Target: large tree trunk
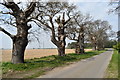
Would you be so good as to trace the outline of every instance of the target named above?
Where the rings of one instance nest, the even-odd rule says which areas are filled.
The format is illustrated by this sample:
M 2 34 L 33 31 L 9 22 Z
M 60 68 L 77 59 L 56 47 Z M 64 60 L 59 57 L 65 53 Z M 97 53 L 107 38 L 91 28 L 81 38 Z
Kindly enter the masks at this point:
M 63 45 L 57 41 L 52 39 L 51 41 L 57 46 L 58 54 L 58 56 L 65 56 L 65 45 Z
M 85 53 L 84 48 L 84 30 L 82 26 L 80 29 L 80 33 L 79 34 L 77 43 L 76 48 L 76 53 L 79 54 L 84 54 Z
M 24 55 L 25 49 L 28 43 L 28 42 L 27 38 L 24 38 L 20 37 L 22 38 L 17 38 L 13 41 L 13 45 L 12 56 L 12 63 L 15 64 L 20 63 L 24 63 Z
M 82 35 L 84 34 L 80 35 L 78 39 L 79 39 L 76 44 L 76 48 L 75 53 L 80 54 L 84 54 L 85 53 L 84 48 L 84 35 Z
M 96 43 L 92 43 L 93 45 L 92 51 L 93 50 L 97 50 L 97 48 Z
M 58 52 L 58 56 L 65 56 L 65 44 L 66 46 L 65 38 L 67 38 L 63 35 L 59 35 L 58 40 L 56 40 L 55 35 L 55 33 L 53 32 L 51 37 L 51 41 L 57 46 Z
M 76 45 L 75 53 L 78 54 L 84 54 L 85 53 L 84 48 L 84 43 L 81 43 L 81 44 L 77 42 Z
M 80 43 L 80 54 L 84 54 L 85 53 L 84 48 L 84 31 L 82 29 L 82 32 L 80 34 L 80 41 L 79 39 Z
M 60 46 L 62 47 L 58 47 L 58 55 L 61 56 L 65 56 L 65 46 Z
M 15 38 L 11 39 L 13 40 L 13 44 L 12 57 L 12 63 L 15 64 L 20 63 L 24 63 L 24 54 L 27 44 L 28 46 L 28 41 L 27 37 L 28 35 L 28 31 L 30 28 L 30 26 L 27 26 L 27 23 L 23 23 L 26 21 L 22 21 L 22 23 L 19 22 L 21 20 L 18 21 L 17 26 L 17 35 L 13 37 Z
M 76 54 L 80 54 L 80 46 L 78 41 L 77 40 L 75 52 Z
M 97 47 L 95 46 L 93 46 L 92 50 L 97 50 Z
M 58 48 L 58 52 L 59 56 L 65 56 L 65 50 L 66 40 L 65 42 L 66 37 L 64 33 L 64 28 L 59 30 L 58 31 L 58 38 L 59 46 L 57 46 Z

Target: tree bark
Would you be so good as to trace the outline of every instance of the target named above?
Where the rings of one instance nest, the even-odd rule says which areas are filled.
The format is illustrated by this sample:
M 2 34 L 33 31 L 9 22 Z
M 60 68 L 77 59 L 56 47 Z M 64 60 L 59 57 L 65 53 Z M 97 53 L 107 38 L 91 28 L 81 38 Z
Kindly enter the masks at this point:
M 64 30 L 65 30 L 64 26 L 60 26 L 59 24 L 58 31 L 58 42 L 60 43 L 58 47 L 57 45 L 58 49 L 58 55 L 61 56 L 65 56 L 65 49 L 66 41 L 65 40 L 66 38 Z
M 32 26 L 28 26 L 26 20 L 24 16 L 26 15 L 22 15 L 24 14 L 22 12 L 20 17 L 19 15 L 16 19 L 17 31 L 17 35 L 13 37 L 15 38 L 11 39 L 13 40 L 13 45 L 12 56 L 12 60 L 11 60 L 13 64 L 22 63 L 24 63 L 24 54 L 26 47 L 28 44 L 28 37 L 27 39 L 28 35 L 28 31 L 31 27 Z
M 84 48 L 84 30 L 82 28 L 80 35 L 80 41 L 79 39 L 80 43 L 80 54 L 84 54 L 85 53 Z
M 60 33 L 57 41 L 55 37 L 55 33 L 56 32 L 52 31 L 51 41 L 57 46 L 58 54 L 58 56 L 65 56 L 65 44 L 66 46 L 65 38 L 67 38 L 63 35 L 60 36 Z
M 61 46 L 63 47 L 58 47 L 58 55 L 61 56 L 65 56 L 65 46 Z
M 93 43 L 93 50 L 97 50 L 97 47 L 95 43 Z
M 58 52 L 58 56 L 65 56 L 65 41 L 62 42 L 62 43 L 56 40 L 54 39 L 56 38 L 52 38 L 51 40 L 57 47 Z
M 77 43 L 76 48 L 76 53 L 79 54 L 84 54 L 85 53 L 84 48 L 84 30 L 82 26 L 80 29 L 80 33 L 79 34 Z
M 14 41 L 13 39 L 13 43 L 12 56 L 12 63 L 15 64 L 20 63 L 24 63 L 24 54 L 26 47 L 28 43 L 28 41 L 27 37 L 23 38 L 24 37 L 18 37 L 17 39 L 16 37 Z
M 96 50 L 96 49 L 95 45 L 92 49 L 92 50 Z
M 84 31 L 81 27 L 80 31 L 77 42 L 76 43 L 76 48 L 75 53 L 80 54 L 84 54 L 85 53 L 84 48 Z
M 80 54 L 80 46 L 78 40 L 76 44 L 76 48 L 75 52 L 76 54 Z

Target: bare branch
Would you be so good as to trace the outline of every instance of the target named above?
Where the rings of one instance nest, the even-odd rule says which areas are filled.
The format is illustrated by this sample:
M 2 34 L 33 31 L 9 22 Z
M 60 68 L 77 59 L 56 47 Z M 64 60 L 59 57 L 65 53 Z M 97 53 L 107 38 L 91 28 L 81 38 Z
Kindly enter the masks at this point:
M 65 21 L 64 25 L 68 23 L 71 19 L 70 14 L 69 16 L 70 12 L 70 10 L 67 14 L 67 15 L 69 19 L 66 21 Z
M 36 6 L 36 2 L 31 2 L 30 6 L 24 11 L 27 19 L 28 16 L 29 17 L 34 10 Z
M 50 17 L 48 18 L 50 18 L 50 22 L 52 26 L 52 29 L 54 29 L 54 25 L 52 19 L 54 18 Z
M 15 23 L 16 22 L 12 23 L 12 17 L 11 19 L 10 17 L 11 21 L 6 20 L 4 19 L 0 19 L 0 21 L 2 21 L 6 24 L 8 24 L 12 26 L 16 27 Z
M 34 19 L 40 22 L 41 24 L 45 26 L 51 30 L 53 29 L 46 23 L 45 23 L 38 19 Z
M 0 26 L 0 31 L 4 32 L 6 34 L 13 39 L 14 37 L 15 36 L 11 34 L 5 30 L 1 27 Z
M 68 36 L 67 37 L 71 40 L 78 41 L 78 39 L 75 39 L 75 35 L 74 37 Z
M 1 11 L 0 13 L 4 14 L 8 14 L 13 15 L 13 13 L 11 12 L 3 12 Z
M 18 16 L 14 14 L 17 14 L 20 10 L 20 9 L 18 5 L 13 2 L 6 2 L 1 4 L 3 5 L 9 9 L 11 9 L 13 12 L 12 16 L 13 14 L 16 18 Z

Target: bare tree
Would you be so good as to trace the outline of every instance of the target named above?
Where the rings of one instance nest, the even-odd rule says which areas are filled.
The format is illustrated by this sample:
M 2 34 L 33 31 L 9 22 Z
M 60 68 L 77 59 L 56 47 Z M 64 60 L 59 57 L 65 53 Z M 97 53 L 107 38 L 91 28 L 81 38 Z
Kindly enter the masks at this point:
M 69 24 L 68 26 L 71 26 L 67 28 L 68 36 L 69 39 L 72 40 L 76 41 L 76 48 L 75 53 L 80 54 L 84 54 L 84 44 L 86 32 L 87 25 L 89 25 L 89 23 L 92 19 L 90 15 L 89 14 L 85 16 L 80 13 L 81 12 L 76 12 L 73 19 Z
M 66 36 L 65 29 L 67 28 L 66 25 L 71 19 L 71 13 L 75 8 L 75 6 L 74 5 L 70 5 L 66 2 L 61 2 L 55 1 L 57 2 L 50 2 L 50 1 L 46 3 L 42 3 L 42 5 L 41 4 L 40 2 L 37 6 L 36 12 L 37 13 L 33 15 L 37 15 L 35 17 L 31 18 L 31 21 L 33 21 L 37 23 L 38 25 L 39 26 L 45 29 L 45 30 L 49 30 L 51 33 L 51 41 L 57 46 L 58 50 L 58 55 L 60 56 L 64 56 L 65 54 L 65 50 L 66 40 L 65 42 Z M 42 8 L 40 7 L 42 6 Z
M 117 36 L 118 40 L 119 43 L 120 41 L 120 0 L 111 0 L 110 3 L 110 5 L 114 6 L 110 9 L 109 8 L 109 13 L 117 13 L 118 15 L 118 30 L 117 34 L 118 38 Z
M 23 9 L 20 8 L 19 3 L 18 4 L 13 1 L 9 2 L 9 0 L 6 1 L 2 3 L 0 3 L 2 7 L 3 6 L 5 7 L 4 10 L 1 11 L 0 14 L 3 15 L 0 20 L 2 24 L 3 21 L 5 25 L 6 23 L 8 28 L 9 27 L 11 26 L 17 28 L 17 34 L 15 35 L 13 35 L 9 32 L 4 29 L 4 25 L 0 27 L 0 31 L 1 31 L 6 34 L 11 38 L 13 42 L 12 57 L 12 63 L 16 64 L 17 63 L 24 63 L 24 54 L 26 47 L 28 44 L 28 32 L 29 34 L 28 30 L 33 26 L 29 25 L 28 24 L 30 16 L 34 11 L 36 6 L 36 3 L 34 2 L 30 2 L 29 6 L 27 6 L 27 8 L 23 10 Z M 7 19 L 3 17 L 7 17 L 9 19 Z M 25 4 L 24 6 L 26 6 Z
M 109 36 L 107 32 L 107 31 L 111 30 L 111 25 L 108 25 L 110 24 L 106 21 L 96 20 L 90 24 L 88 30 L 87 28 L 87 32 L 90 42 L 92 43 L 94 51 L 95 50 L 99 50 L 104 49 L 104 45 L 106 40 L 107 40 Z

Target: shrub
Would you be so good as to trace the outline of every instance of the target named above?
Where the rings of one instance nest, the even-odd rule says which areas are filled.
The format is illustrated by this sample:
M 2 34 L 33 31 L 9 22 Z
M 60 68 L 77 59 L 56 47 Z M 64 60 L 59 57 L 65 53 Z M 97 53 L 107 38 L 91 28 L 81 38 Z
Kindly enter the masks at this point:
M 120 42 L 118 43 L 112 47 L 115 48 L 113 49 L 120 50 Z

